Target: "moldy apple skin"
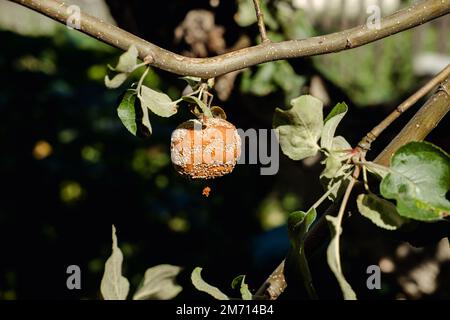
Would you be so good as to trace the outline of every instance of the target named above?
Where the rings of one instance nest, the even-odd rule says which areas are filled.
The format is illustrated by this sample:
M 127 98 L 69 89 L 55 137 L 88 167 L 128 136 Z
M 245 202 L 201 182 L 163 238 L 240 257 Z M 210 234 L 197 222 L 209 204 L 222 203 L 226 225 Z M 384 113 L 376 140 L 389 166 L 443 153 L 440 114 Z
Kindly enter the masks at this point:
M 202 119 L 192 119 L 185 122 L 180 125 L 173 131 L 171 139 L 171 157 L 175 170 L 182 175 L 192 179 L 213 179 L 232 172 L 240 155 L 241 149 L 241 140 L 234 125 L 224 119 L 203 117 Z

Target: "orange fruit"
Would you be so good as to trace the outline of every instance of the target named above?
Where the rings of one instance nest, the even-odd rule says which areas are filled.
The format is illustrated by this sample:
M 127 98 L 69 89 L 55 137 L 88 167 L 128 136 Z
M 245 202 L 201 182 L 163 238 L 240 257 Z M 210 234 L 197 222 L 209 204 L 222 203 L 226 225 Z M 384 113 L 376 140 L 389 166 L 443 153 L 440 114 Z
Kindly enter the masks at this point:
M 239 158 L 241 149 L 241 139 L 234 125 L 224 119 L 218 118 L 204 117 L 200 119 L 192 119 L 185 122 L 180 125 L 173 131 L 171 139 L 171 157 L 175 170 L 182 175 L 192 179 L 212 179 L 232 172 Z

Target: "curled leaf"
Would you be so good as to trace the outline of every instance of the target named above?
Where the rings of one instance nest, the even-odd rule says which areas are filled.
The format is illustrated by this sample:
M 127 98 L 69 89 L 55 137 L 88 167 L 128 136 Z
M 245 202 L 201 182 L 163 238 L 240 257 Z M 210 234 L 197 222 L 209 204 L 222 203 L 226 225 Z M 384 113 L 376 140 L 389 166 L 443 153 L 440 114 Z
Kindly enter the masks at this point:
M 252 295 L 249 289 L 247 284 L 245 282 L 245 275 L 241 275 L 232 280 L 232 288 L 235 289 L 239 288 L 241 294 L 242 300 L 252 300 Z
M 107 88 L 114 89 L 120 87 L 126 80 L 128 76 L 128 74 L 124 73 L 120 73 L 116 75 L 111 79 L 106 75 L 104 79 L 105 85 Z
M 405 223 L 409 221 L 409 219 L 400 216 L 397 211 L 395 205 L 388 201 L 379 197 L 374 194 L 360 194 L 357 198 L 357 204 L 359 212 L 365 217 L 370 220 L 376 225 L 381 228 L 389 230 L 395 230 L 401 227 Z
M 338 239 L 342 233 L 342 229 L 337 218 L 332 216 L 327 215 L 326 218 L 328 222 L 331 233 L 331 240 L 328 247 L 327 252 L 327 261 L 330 268 L 334 274 L 339 284 L 345 300 L 356 300 L 356 295 L 350 285 L 346 280 L 343 274 L 340 261 L 340 255 L 338 243 Z
M 333 144 L 333 140 L 335 133 L 337 127 L 349 109 L 345 103 L 339 103 L 333 108 L 324 121 L 324 125 L 321 136 L 321 147 L 328 150 L 331 150 Z
M 120 56 L 119 61 L 115 69 L 120 72 L 125 73 L 130 73 L 135 69 L 137 65 L 138 51 L 135 45 L 131 45 L 127 51 Z
M 314 156 L 320 148 L 317 143 L 320 137 L 323 126 L 323 116 L 322 111 L 323 105 L 321 101 L 309 95 L 304 95 L 291 101 L 292 108 L 285 111 L 278 108 L 275 111 L 273 122 L 273 126 L 280 143 L 283 153 L 294 160 L 301 160 L 308 157 Z
M 200 267 L 196 267 L 193 271 L 191 275 L 191 280 L 196 289 L 203 292 L 207 293 L 212 296 L 216 299 L 221 300 L 229 300 L 229 297 L 223 293 L 217 288 L 208 284 L 202 279 L 201 274 L 202 268 Z

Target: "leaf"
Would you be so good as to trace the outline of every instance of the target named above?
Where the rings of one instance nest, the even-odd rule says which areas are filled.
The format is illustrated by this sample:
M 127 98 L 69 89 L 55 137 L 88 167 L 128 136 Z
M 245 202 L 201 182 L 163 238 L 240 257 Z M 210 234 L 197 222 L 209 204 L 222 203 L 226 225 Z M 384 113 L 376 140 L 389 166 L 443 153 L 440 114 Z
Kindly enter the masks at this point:
M 438 147 L 430 143 L 424 142 L 410 142 L 399 149 L 391 159 L 389 173 L 383 179 L 380 186 L 380 190 L 383 197 L 396 200 L 397 211 L 401 216 L 424 221 L 431 221 L 440 219 L 450 214 L 450 201 L 446 199 L 446 194 L 450 189 L 450 158 L 448 154 Z
M 149 119 L 148 108 L 141 104 L 141 109 L 143 114 L 142 115 L 142 125 L 148 130 L 148 134 L 152 135 L 152 129 L 151 124 Z
M 311 226 L 317 217 L 317 213 L 315 208 L 312 208 L 306 213 L 302 211 L 296 211 L 290 214 L 288 220 L 288 234 L 297 264 L 302 275 L 304 284 L 309 296 L 313 299 L 317 299 L 317 295 L 312 282 L 312 278 L 309 267 L 304 248 L 306 236 Z
M 145 273 L 143 282 L 141 286 L 133 296 L 133 300 L 148 300 L 152 299 L 161 300 L 168 300 L 174 298 L 182 291 L 182 287 L 175 283 L 175 279 L 182 269 L 181 267 L 167 264 L 160 265 L 149 268 Z
M 217 106 L 213 106 L 210 108 L 211 112 L 211 113 L 214 118 L 219 118 L 225 120 L 227 119 L 227 117 L 225 112 L 221 107 Z
M 339 178 L 340 175 L 345 174 L 347 166 L 342 162 L 347 159 L 352 148 L 349 143 L 341 136 L 336 137 L 332 138 L 331 148 L 329 150 L 328 155 L 322 163 L 325 164 L 325 168 L 319 177 L 327 179 Z
M 372 162 L 365 162 L 364 165 L 368 171 L 382 179 L 389 173 L 389 168 Z
M 128 76 L 128 74 L 124 73 L 120 73 L 116 75 L 111 79 L 106 74 L 104 81 L 105 81 L 105 85 L 107 88 L 114 89 L 120 87 L 126 80 Z
M 293 160 L 300 160 L 315 155 L 319 149 L 317 142 L 320 137 L 323 125 L 322 103 L 320 100 L 309 95 L 303 95 L 291 101 L 292 108 L 288 110 L 284 111 L 278 108 L 275 111 L 273 122 L 276 134 L 279 140 L 283 153 Z
M 347 151 L 351 151 L 352 149 L 352 148 L 350 144 L 344 137 L 340 136 L 335 136 L 332 141 L 331 151 L 340 151 L 338 152 Z
M 342 164 L 341 160 L 337 157 L 335 153 L 331 153 L 326 159 L 324 162 L 325 164 L 325 168 L 321 174 L 324 177 L 330 179 L 336 176 L 342 166 Z
M 376 226 L 389 230 L 395 230 L 401 227 L 405 223 L 409 222 L 409 219 L 401 217 L 398 213 L 394 204 L 373 194 L 360 194 L 357 198 L 357 204 L 359 212 L 365 217 L 372 221 Z
M 125 73 L 131 73 L 136 68 L 137 64 L 138 52 L 137 48 L 133 45 L 131 45 L 129 49 L 124 53 L 120 56 L 119 61 L 115 69 L 120 72 Z
M 102 295 L 105 300 L 125 300 L 128 294 L 129 290 L 129 283 L 127 279 L 122 275 L 122 271 L 123 255 L 117 244 L 116 230 L 113 224 L 112 229 L 112 254 L 107 260 L 105 264 L 105 268 L 103 276 L 101 282 L 101 286 L 100 290 Z
M 194 90 L 198 88 L 201 82 L 201 78 L 197 77 L 187 76 L 183 76 L 185 77 L 180 77 L 180 79 L 185 80 L 192 89 Z
M 128 90 L 125 94 L 118 108 L 117 107 L 117 112 L 118 116 L 128 131 L 134 135 L 136 135 L 137 131 L 137 126 L 135 106 L 136 95 L 136 91 L 132 90 Z
M 158 92 L 143 85 L 141 88 L 141 92 L 140 99 L 142 106 L 149 109 L 154 113 L 162 117 L 169 117 L 177 113 L 177 105 L 171 100 L 169 96 L 163 93 Z
M 190 103 L 194 104 L 198 106 L 199 106 L 202 111 L 203 114 L 207 117 L 212 117 L 212 113 L 211 110 L 203 101 L 196 97 L 192 96 L 183 96 L 182 99 L 187 102 Z
M 215 299 L 222 300 L 229 300 L 229 297 L 223 293 L 217 288 L 208 284 L 202 279 L 201 274 L 202 268 L 200 267 L 196 267 L 193 271 L 191 275 L 191 280 L 196 289 L 203 292 L 207 293 L 214 297 Z
M 342 232 L 342 229 L 340 225 L 337 217 L 327 215 L 325 217 L 329 223 L 330 230 L 331 234 L 331 240 L 328 247 L 327 252 L 327 261 L 330 268 L 334 274 L 339 284 L 345 300 L 356 300 L 356 295 L 350 285 L 346 280 L 342 272 L 341 266 L 340 259 L 339 247 L 336 245 L 339 237 Z
M 239 275 L 241 276 L 237 276 L 232 282 L 232 288 L 235 289 L 239 288 L 241 294 L 242 300 L 252 300 L 252 295 L 249 289 L 248 290 L 248 286 L 245 282 L 245 275 Z
M 344 103 L 338 103 L 331 111 L 328 115 L 324 121 L 324 125 L 321 136 L 321 147 L 328 150 L 331 150 L 336 129 L 338 125 L 348 111 L 348 106 Z
M 334 201 L 340 197 L 343 193 L 349 182 L 351 178 L 348 174 L 352 169 L 354 167 L 350 164 L 345 164 L 341 166 L 334 176 L 330 178 L 325 177 L 324 174 L 326 172 L 322 172 L 320 176 L 320 181 L 326 191 L 333 189 L 333 190 L 328 197 L 331 201 Z

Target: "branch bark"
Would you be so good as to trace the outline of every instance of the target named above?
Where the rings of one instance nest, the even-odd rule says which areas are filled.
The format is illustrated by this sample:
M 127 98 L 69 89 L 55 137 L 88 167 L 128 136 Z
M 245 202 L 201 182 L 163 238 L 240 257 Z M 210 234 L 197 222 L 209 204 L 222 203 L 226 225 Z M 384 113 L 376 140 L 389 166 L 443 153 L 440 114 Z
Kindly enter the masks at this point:
M 436 91 L 410 120 L 391 142 L 376 158 L 374 162 L 378 164 L 388 166 L 391 157 L 395 151 L 405 144 L 412 141 L 421 141 L 433 130 L 450 110 L 450 77 L 447 77 L 441 84 Z M 305 251 L 307 255 L 313 252 L 323 244 L 328 238 L 328 228 L 325 215 L 335 215 L 340 206 L 339 201 L 336 201 L 327 209 L 308 234 L 305 243 Z M 265 281 L 255 294 L 255 298 L 260 299 L 268 299 L 272 300 L 277 299 L 287 286 L 284 275 L 284 267 L 285 261 L 283 260 L 280 264 Z
M 265 26 L 264 17 L 263 13 L 260 6 L 259 0 L 253 0 L 257 21 L 258 26 L 261 38 L 261 42 L 263 43 L 270 42 L 270 39 L 268 38 Z
M 426 0 L 412 5 L 381 20 L 380 29 L 374 29 L 364 25 L 339 32 L 321 36 L 298 40 L 292 40 L 280 42 L 266 42 L 259 45 L 231 52 L 211 58 L 190 58 L 179 55 L 159 47 L 119 28 L 106 23 L 92 16 L 82 13 L 80 18 L 81 26 L 80 31 L 99 40 L 126 51 L 131 45 L 135 45 L 142 60 L 152 58 L 152 66 L 177 74 L 195 76 L 207 79 L 266 62 L 284 59 L 318 55 L 345 50 L 361 46 L 414 27 L 450 13 L 450 0 Z M 67 5 L 57 0 L 9 0 L 27 7 L 65 24 L 70 17 L 70 12 Z

